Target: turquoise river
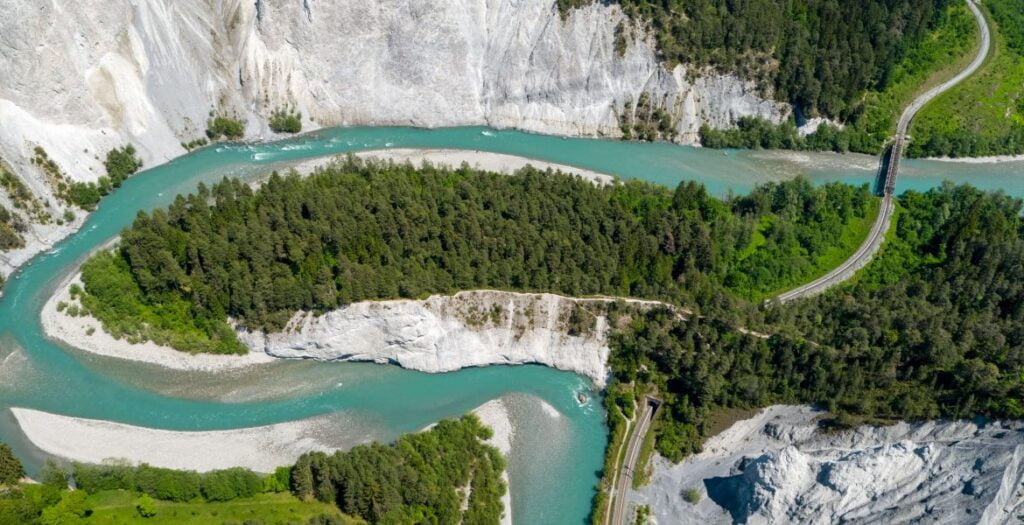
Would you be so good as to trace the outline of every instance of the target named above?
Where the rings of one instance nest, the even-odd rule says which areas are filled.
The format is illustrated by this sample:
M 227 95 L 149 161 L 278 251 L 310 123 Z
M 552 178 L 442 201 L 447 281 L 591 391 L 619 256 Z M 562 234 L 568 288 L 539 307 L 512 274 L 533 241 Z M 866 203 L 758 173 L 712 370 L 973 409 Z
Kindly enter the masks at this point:
M 493 398 L 507 399 L 516 429 L 509 469 L 515 522 L 535 524 L 583 524 L 589 511 L 607 435 L 598 396 L 589 381 L 572 374 L 536 366 L 475 368 L 447 374 L 424 374 L 381 365 L 287 361 L 220 374 L 172 371 L 153 366 L 88 355 L 47 340 L 41 332 L 38 313 L 49 294 L 89 253 L 118 234 L 139 211 L 166 205 L 178 194 L 229 175 L 252 180 L 297 161 L 350 151 L 387 148 L 454 148 L 507 153 L 671 185 L 683 180 L 700 180 L 715 194 L 742 193 L 761 182 L 804 175 L 816 182 L 840 180 L 858 184 L 873 182 L 877 161 L 869 156 L 708 150 L 680 146 L 566 138 L 480 128 L 419 129 L 403 128 L 349 128 L 323 130 L 282 142 L 209 147 L 140 173 L 107 198 L 80 230 L 12 275 L 0 300 L 0 408 L 24 407 L 64 414 L 176 430 L 241 428 L 323 415 L 336 424 L 339 443 L 392 438 L 445 417 L 461 414 Z M 1024 196 L 1024 163 L 980 164 L 906 161 L 901 172 L 900 190 L 929 188 L 947 179 Z M 0 419 L 0 440 L 10 443 L 34 472 L 44 456 L 25 441 L 8 411 Z M 589 390 L 589 401 L 580 406 L 574 393 Z

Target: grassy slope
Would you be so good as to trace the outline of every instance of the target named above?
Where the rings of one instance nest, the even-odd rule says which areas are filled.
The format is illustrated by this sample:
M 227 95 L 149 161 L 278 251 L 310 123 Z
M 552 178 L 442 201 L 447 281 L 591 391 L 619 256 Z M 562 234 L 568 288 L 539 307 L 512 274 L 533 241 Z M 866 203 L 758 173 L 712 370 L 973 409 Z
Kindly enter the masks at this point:
M 856 122 L 855 127 L 881 138 L 887 137 L 894 133 L 896 121 L 903 109 L 919 94 L 952 77 L 968 65 L 981 45 L 980 33 L 972 15 L 966 5 L 958 3 L 950 7 L 943 23 L 907 55 L 894 70 L 887 87 L 881 91 L 870 91 L 863 96 L 865 111 Z
M 137 498 L 133 494 L 123 491 L 103 491 L 90 496 L 89 500 L 95 511 L 85 522 L 91 524 L 120 524 L 143 523 L 149 525 L 175 524 L 198 525 L 229 523 L 241 523 L 247 520 L 258 520 L 265 524 L 292 523 L 304 525 L 313 517 L 326 514 L 342 518 L 344 523 L 354 525 L 365 522 L 342 515 L 336 507 L 322 502 L 304 502 L 287 493 L 263 494 L 255 497 L 220 503 L 197 502 L 191 503 L 156 502 L 157 514 L 149 518 L 140 517 L 135 507 Z
M 1007 133 L 1011 124 L 1024 125 L 1024 108 L 1019 102 L 1024 91 L 1024 57 L 1007 45 L 1006 28 L 1000 28 L 990 14 L 986 3 L 981 3 L 982 7 L 993 33 L 993 45 L 986 62 L 979 71 L 958 86 L 938 97 L 921 111 L 912 124 L 911 133 L 915 144 L 925 144 L 935 135 L 953 138 L 958 135 L 970 134 L 986 138 L 999 137 Z M 1020 0 L 991 0 L 1010 5 Z M 1024 150 L 1023 143 L 1017 152 Z M 912 147 L 910 154 L 916 153 Z
M 810 282 L 827 273 L 853 255 L 867 237 L 876 218 L 880 205 L 880 199 L 873 199 L 870 204 L 871 209 L 863 218 L 851 220 L 844 228 L 840 244 L 832 247 L 814 259 L 811 268 L 799 279 L 795 279 L 776 289 L 765 291 L 758 291 L 745 294 L 737 292 L 755 302 L 761 301 L 775 296 L 782 292 L 804 283 Z M 762 220 L 757 232 L 751 240 L 751 245 L 763 243 L 764 236 L 759 233 L 770 224 L 771 220 Z M 749 245 L 743 252 L 753 253 L 756 249 L 756 245 L 753 250 Z

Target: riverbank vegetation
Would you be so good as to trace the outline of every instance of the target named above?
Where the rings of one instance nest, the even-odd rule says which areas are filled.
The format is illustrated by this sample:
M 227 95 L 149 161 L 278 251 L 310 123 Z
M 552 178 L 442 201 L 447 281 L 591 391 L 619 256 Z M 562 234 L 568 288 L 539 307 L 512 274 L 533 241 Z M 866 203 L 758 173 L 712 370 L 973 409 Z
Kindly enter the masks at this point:
M 302 125 L 302 114 L 291 108 L 278 108 L 272 112 L 271 116 L 268 122 L 272 131 L 279 133 L 297 133 L 301 131 Z
M 210 140 L 229 139 L 241 139 L 244 135 L 245 127 L 243 122 L 235 118 L 226 115 L 212 114 L 207 123 L 207 128 L 206 132 L 207 136 Z
M 9 200 L 12 209 L 8 210 L 11 216 L 6 223 L 21 234 L 15 222 L 37 222 L 41 224 L 47 224 L 52 219 L 48 209 L 40 200 L 36 198 L 28 188 L 10 169 L 0 158 L 0 186 Z M 17 214 L 21 214 L 23 218 L 16 218 Z
M 630 140 L 634 139 L 644 141 L 667 140 L 673 140 L 677 134 L 676 124 L 670 112 L 666 111 L 661 102 L 652 102 L 648 93 L 644 92 L 639 95 L 635 109 L 631 101 L 626 101 L 617 116 L 624 140 Z
M 106 175 L 102 176 L 95 182 L 82 182 L 69 180 L 41 147 L 36 147 L 33 162 L 47 173 L 56 184 L 58 198 L 68 203 L 73 204 L 86 211 L 93 211 L 103 197 L 120 187 L 123 182 L 142 168 L 143 162 L 136 154 L 135 147 L 129 144 L 119 148 L 114 148 L 108 152 L 104 161 Z
M 992 34 L 992 50 L 986 62 L 979 71 L 954 88 L 938 97 L 916 117 L 911 129 L 912 140 L 907 150 L 908 156 L 921 157 L 930 156 L 971 157 L 1024 153 L 1024 13 L 1018 0 L 987 0 L 978 5 L 987 14 Z
M 18 215 L 9 210 L 0 204 L 0 251 L 7 251 L 20 248 L 26 245 L 23 234 L 27 231 L 27 226 L 22 218 Z
M 578 296 L 601 294 L 645 297 L 714 308 L 732 303 L 726 291 L 754 299 L 823 274 L 839 252 L 852 252 L 865 221 L 872 221 L 877 205 L 867 189 L 838 184 L 815 187 L 804 179 L 761 186 L 749 195 L 724 201 L 710 197 L 700 185 L 686 181 L 674 190 L 637 181 L 601 186 L 567 175 L 525 169 L 513 177 L 480 171 L 364 162 L 350 158 L 307 177 L 275 175 L 257 190 L 231 179 L 178 199 L 166 210 L 140 213 L 115 252 L 96 255 L 83 266 L 85 293 L 80 303 L 114 335 L 133 341 L 148 339 L 189 352 L 240 353 L 245 351 L 226 322 L 229 317 L 250 328 L 280 330 L 297 311 L 321 312 L 361 300 L 420 297 L 475 288 L 555 292 Z
M 502 478 L 506 461 L 496 449 L 484 443 L 493 434 L 475 415 L 442 421 L 427 431 L 405 435 L 392 445 L 364 445 L 330 455 L 313 452 L 300 457 L 293 467 L 282 467 L 267 476 L 240 467 L 204 473 L 189 471 L 111 463 L 100 465 L 75 464 L 70 473 L 50 461 L 40 476 L 42 484 L 16 484 L 23 475 L 22 466 L 5 445 L 0 444 L 0 525 L 51 525 L 145 523 L 352 525 L 363 523 L 433 523 L 479 525 L 496 525 L 505 510 L 501 499 L 507 489 Z M 72 479 L 78 490 L 68 491 L 68 480 Z

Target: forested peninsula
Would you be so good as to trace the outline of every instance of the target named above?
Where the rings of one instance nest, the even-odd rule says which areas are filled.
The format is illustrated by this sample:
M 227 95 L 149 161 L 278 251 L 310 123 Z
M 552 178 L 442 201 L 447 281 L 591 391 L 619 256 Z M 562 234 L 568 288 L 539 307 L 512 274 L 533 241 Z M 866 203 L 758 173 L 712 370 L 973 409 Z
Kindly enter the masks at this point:
M 282 328 L 297 311 L 321 312 L 361 300 L 419 297 L 476 288 L 554 292 L 576 296 L 600 294 L 650 298 L 726 311 L 736 303 L 734 296 L 758 299 L 821 274 L 857 247 L 878 206 L 867 189 L 838 184 L 815 187 L 805 180 L 765 185 L 749 195 L 724 201 L 709 196 L 701 185 L 684 181 L 675 190 L 636 181 L 599 186 L 572 176 L 526 168 L 514 177 L 478 171 L 359 161 L 349 157 L 307 177 L 274 175 L 256 190 L 236 180 L 226 180 L 175 201 L 168 209 L 140 214 L 115 251 L 97 255 L 83 265 L 81 299 L 83 310 L 99 319 L 109 333 L 133 341 L 150 340 L 189 352 L 244 353 L 226 320 L 268 331 Z

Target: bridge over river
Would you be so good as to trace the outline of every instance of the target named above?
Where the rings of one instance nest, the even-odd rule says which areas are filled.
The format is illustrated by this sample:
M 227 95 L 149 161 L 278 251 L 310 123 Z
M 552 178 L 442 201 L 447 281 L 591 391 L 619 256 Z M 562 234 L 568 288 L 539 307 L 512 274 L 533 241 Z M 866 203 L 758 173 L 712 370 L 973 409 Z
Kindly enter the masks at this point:
M 879 180 L 877 187 L 882 199 L 878 215 L 868 235 L 855 253 L 841 264 L 826 274 L 811 282 L 781 294 L 770 302 L 783 303 L 815 295 L 850 278 L 859 269 L 866 265 L 881 246 L 889 227 L 895 207 L 893 200 L 900 160 L 907 140 L 907 131 L 914 116 L 929 102 L 973 74 L 984 62 L 991 46 L 991 37 L 990 30 L 985 19 L 974 0 L 966 0 L 982 32 L 982 42 L 977 54 L 969 65 L 952 78 L 928 90 L 914 99 L 904 110 L 898 122 L 893 140 L 880 158 Z

